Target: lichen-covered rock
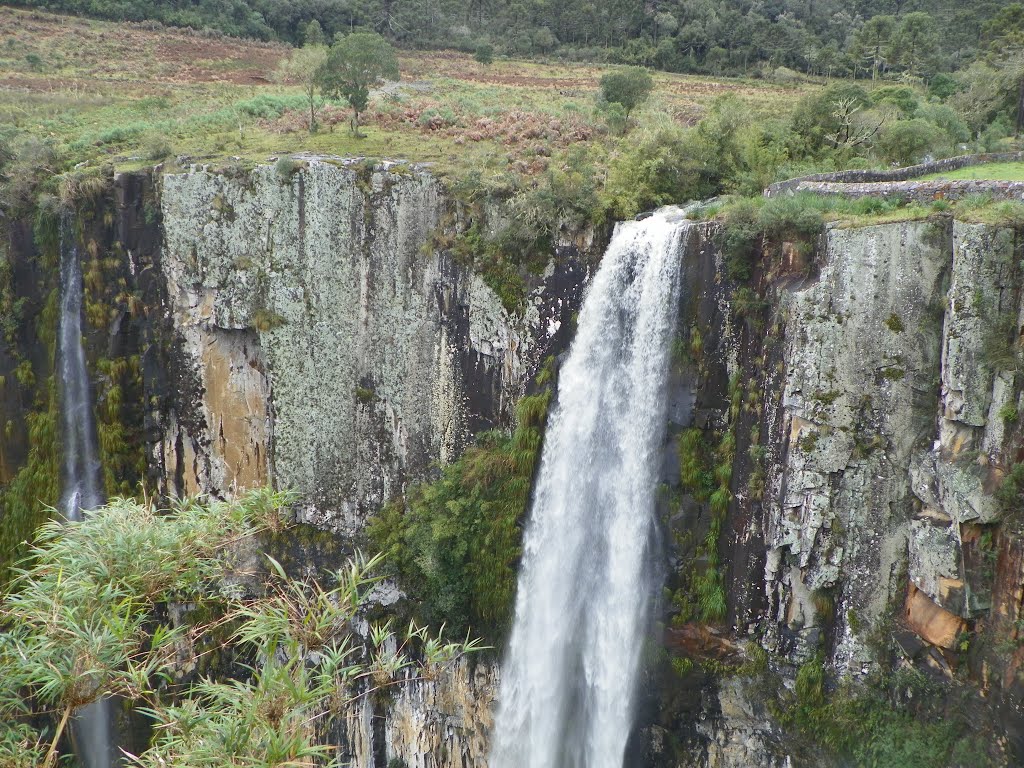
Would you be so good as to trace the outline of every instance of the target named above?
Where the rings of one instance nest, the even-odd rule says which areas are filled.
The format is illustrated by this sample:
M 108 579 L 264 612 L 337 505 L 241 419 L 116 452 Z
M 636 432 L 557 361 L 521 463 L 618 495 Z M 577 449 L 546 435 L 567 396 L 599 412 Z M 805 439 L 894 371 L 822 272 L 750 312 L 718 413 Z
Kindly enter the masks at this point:
M 866 627 L 881 615 L 902 585 L 895 579 L 905 556 L 911 507 L 908 468 L 912 455 L 933 440 L 934 386 L 939 374 L 941 299 L 949 251 L 948 231 L 940 224 L 917 222 L 855 229 L 830 229 L 826 234 L 818 279 L 786 289 L 780 299 L 786 318 L 785 378 L 779 439 L 785 448 L 772 477 L 774 493 L 766 505 L 766 537 L 769 550 L 765 577 L 773 611 L 775 644 L 798 662 L 813 656 L 822 626 L 834 620 L 837 643 L 831 658 L 836 670 L 859 672 L 869 660 L 849 621 L 851 615 Z M 828 606 L 830 615 L 819 615 Z
M 521 316 L 510 314 L 482 279 L 430 245 L 448 206 L 441 184 L 427 172 L 372 171 L 312 157 L 297 172 L 283 175 L 273 166 L 261 166 L 239 177 L 199 169 L 164 176 L 161 198 L 165 238 L 162 264 L 184 369 L 190 369 L 194 390 L 181 395 L 201 401 L 201 413 L 190 421 L 171 414 L 163 448 L 167 467 L 175 467 L 178 490 L 220 494 L 268 481 L 298 491 L 305 505 L 302 519 L 349 536 L 360 530 L 366 516 L 403 490 L 404 484 L 455 458 L 476 430 L 509 424 L 529 376 L 576 304 L 582 272 L 554 274 L 553 267 L 539 282 Z M 558 283 L 563 292 L 554 297 L 548 286 Z
M 1017 321 L 1020 311 L 1013 275 L 1016 248 L 1013 230 L 958 221 L 953 224 L 951 275 L 944 318 L 941 388 L 936 439 L 928 452 L 920 455 L 910 468 L 913 491 L 922 504 L 910 543 L 910 578 L 914 585 L 945 610 L 966 618 L 988 606 L 988 586 L 968 575 L 963 550 L 965 532 L 979 524 L 990 524 L 998 520 L 1001 510 L 992 493 L 999 481 L 1006 426 L 1000 413 L 1008 406 L 1017 406 L 1016 373 L 1000 369 L 999 334 L 1009 330 L 1004 325 Z
M 968 447 L 959 437 L 957 426 L 985 427 L 990 407 L 994 372 L 985 358 L 986 337 L 992 331 L 999 315 L 1011 309 L 1005 304 L 1010 295 L 1006 290 L 1014 258 L 1014 234 L 1012 230 L 955 221 L 951 281 L 947 297 L 943 345 L 942 389 L 943 407 L 942 449 L 952 454 L 958 453 Z
M 704 768 L 787 768 L 791 763 L 785 751 L 783 734 L 766 710 L 762 694 L 751 690 L 750 680 L 734 677 L 723 680 L 717 691 L 717 710 L 712 717 L 698 724 L 698 731 L 707 738 L 706 755 L 702 755 L 699 765 Z

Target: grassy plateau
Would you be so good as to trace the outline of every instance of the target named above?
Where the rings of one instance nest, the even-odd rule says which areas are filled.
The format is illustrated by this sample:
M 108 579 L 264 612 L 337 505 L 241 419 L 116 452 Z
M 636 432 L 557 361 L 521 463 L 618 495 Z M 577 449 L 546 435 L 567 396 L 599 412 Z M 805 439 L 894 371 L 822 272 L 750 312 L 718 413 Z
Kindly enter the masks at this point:
M 364 138 L 353 137 L 347 129 L 348 110 L 345 104 L 325 104 L 321 132 L 309 134 L 303 96 L 298 85 L 279 81 L 274 72 L 291 49 L 280 44 L 242 40 L 162 27 L 154 23 L 114 23 L 0 7 L 0 137 L 12 142 L 31 136 L 51 143 L 73 162 L 90 165 L 111 163 L 120 168 L 150 164 L 173 155 L 213 161 L 234 157 L 261 162 L 278 153 L 301 151 L 431 162 L 440 174 L 470 170 L 529 175 L 540 172 L 571 148 L 585 146 L 599 154 L 614 150 L 615 141 L 594 106 L 601 69 L 587 65 L 499 60 L 485 67 L 466 54 L 449 51 L 400 53 L 402 80 L 375 93 L 365 119 Z M 733 94 L 754 113 L 778 116 L 813 84 L 782 85 L 736 80 L 721 82 L 683 75 L 657 74 L 655 94 L 637 116 L 637 121 L 668 121 L 682 125 L 694 125 L 718 96 Z

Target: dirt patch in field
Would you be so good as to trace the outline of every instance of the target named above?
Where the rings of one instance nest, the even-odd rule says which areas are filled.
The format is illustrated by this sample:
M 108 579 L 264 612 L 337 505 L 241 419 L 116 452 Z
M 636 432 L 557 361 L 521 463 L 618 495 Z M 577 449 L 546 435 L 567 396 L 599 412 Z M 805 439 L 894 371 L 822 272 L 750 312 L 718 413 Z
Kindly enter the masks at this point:
M 288 50 L 284 45 L 209 36 L 196 32 L 161 27 L 151 24 L 113 23 L 0 7 L 0 35 L 6 42 L 4 51 L 0 53 L 0 86 L 37 91 L 46 91 L 78 85 L 85 87 L 96 81 L 191 83 L 221 82 L 244 85 L 264 84 Z
M 287 50 L 280 48 L 242 48 L 238 45 L 219 40 L 206 40 L 194 41 L 187 38 L 178 38 L 170 40 L 162 40 L 155 46 L 155 55 L 161 63 L 176 70 L 175 80 L 193 82 L 225 81 L 237 84 L 258 84 L 270 82 L 270 76 Z

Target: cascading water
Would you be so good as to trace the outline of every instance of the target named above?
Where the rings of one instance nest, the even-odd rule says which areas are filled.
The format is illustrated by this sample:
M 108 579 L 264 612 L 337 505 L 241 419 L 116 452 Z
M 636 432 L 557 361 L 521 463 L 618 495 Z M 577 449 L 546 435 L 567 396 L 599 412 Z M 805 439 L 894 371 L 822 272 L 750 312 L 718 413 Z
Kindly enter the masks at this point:
M 514 624 L 502 675 L 501 699 L 490 763 L 491 768 L 621 768 L 631 727 L 635 689 L 651 591 L 648 547 L 652 536 L 657 476 L 666 419 L 664 397 L 679 300 L 679 269 L 682 242 L 689 226 L 678 209 L 665 209 L 642 221 L 620 223 L 588 292 L 579 316 L 577 335 L 559 375 L 557 403 L 550 418 L 530 518 L 526 529 Z
M 83 283 L 78 251 L 68 221 L 61 220 L 60 298 L 61 302 L 58 348 L 59 378 L 63 440 L 62 492 L 60 510 L 69 522 L 81 521 L 83 511 L 95 508 L 104 503 L 97 438 L 81 328 Z M 77 710 L 72 727 L 72 735 L 79 760 L 88 768 L 108 768 L 116 763 L 112 733 L 112 708 L 109 700 L 103 700 Z
M 59 374 L 63 436 L 63 490 L 61 502 L 61 511 L 69 521 L 81 521 L 82 511 L 100 506 L 104 501 L 100 483 L 101 471 L 97 447 L 97 436 L 84 349 L 81 342 L 82 295 L 83 291 L 79 254 L 72 237 L 67 233 L 68 223 L 61 222 L 61 309 L 59 333 Z

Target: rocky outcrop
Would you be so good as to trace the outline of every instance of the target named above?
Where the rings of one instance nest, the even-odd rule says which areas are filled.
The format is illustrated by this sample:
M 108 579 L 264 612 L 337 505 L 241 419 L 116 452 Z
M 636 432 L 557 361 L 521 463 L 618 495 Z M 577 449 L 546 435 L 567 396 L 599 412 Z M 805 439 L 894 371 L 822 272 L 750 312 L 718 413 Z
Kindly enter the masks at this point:
M 383 768 L 396 764 L 414 768 L 486 768 L 499 686 L 499 672 L 497 663 L 465 659 L 439 674 L 437 679 L 403 685 L 382 699 L 369 696 L 360 699 L 350 709 L 339 729 L 339 737 L 343 758 L 354 768 Z
M 907 472 L 912 454 L 930 445 L 933 437 L 934 387 L 939 374 L 941 304 L 950 248 L 948 227 L 940 223 L 915 222 L 858 229 L 832 229 L 826 235 L 816 280 L 780 292 L 780 309 L 786 316 L 785 381 L 776 438 L 782 451 L 769 478 L 772 493 L 765 507 L 767 562 L 765 577 L 773 618 L 769 625 L 779 649 L 800 663 L 815 654 L 827 623 L 833 622 L 836 642 L 831 659 L 838 672 L 858 671 L 870 662 L 849 620 L 866 627 L 876 622 L 903 587 L 901 580 L 912 503 Z M 821 616 L 823 603 L 831 615 Z
M 202 169 L 163 176 L 161 199 L 165 237 L 162 261 L 184 383 L 179 406 L 169 417 L 162 450 L 178 491 L 223 494 L 269 481 L 302 495 L 304 520 L 352 537 L 360 530 L 365 517 L 402 491 L 407 480 L 425 477 L 434 465 L 454 460 L 475 431 L 510 424 L 515 403 L 577 304 L 583 271 L 562 260 L 537 279 L 522 314 L 510 314 L 481 278 L 432 245 L 435 235 L 450 224 L 450 202 L 438 180 L 425 171 L 374 169 L 314 157 L 284 173 L 274 166 L 260 166 L 238 178 Z
M 1021 654 L 1004 650 L 1020 635 L 1006 617 L 1021 615 L 1020 590 L 1012 585 L 1021 559 L 994 492 L 1019 454 L 1015 434 L 1020 394 L 1013 348 L 1021 320 L 1017 240 L 1012 230 L 938 219 L 846 229 L 831 226 L 817 242 L 812 260 L 786 258 L 799 249 L 776 244 L 778 255 L 767 254 L 763 277 L 764 313 L 750 322 L 750 300 L 724 276 L 721 263 L 700 290 L 719 310 L 697 315 L 706 358 L 723 361 L 724 373 L 709 364 L 695 373 L 690 391 L 697 404 L 687 425 L 720 431 L 727 423 L 737 436 L 727 533 L 718 546 L 728 569 L 732 641 L 753 637 L 769 652 L 770 673 L 717 663 L 688 648 L 668 647 L 692 664 L 701 687 L 701 709 L 669 727 L 687 745 L 670 765 L 763 766 L 828 763 L 782 729 L 764 703 L 793 688 L 799 665 L 823 663 L 834 679 L 857 679 L 896 660 L 948 680 L 964 662 L 975 672 L 977 685 L 990 688 L 990 712 L 979 717 L 1019 734 L 1020 697 L 1014 673 Z M 754 454 L 763 456 L 764 490 L 752 483 Z M 699 541 L 708 523 L 688 516 L 686 526 Z M 1002 742 L 996 765 L 1016 748 Z M 756 415 L 746 415 L 750 401 L 764 404 Z M 732 395 L 721 390 L 724 378 L 732 379 Z M 989 639 L 974 650 L 972 638 L 982 635 Z
M 1004 320 L 1015 322 L 1020 312 L 1019 290 L 1014 279 L 1018 254 L 1013 230 L 955 222 L 952 267 L 943 334 L 943 360 L 936 440 L 928 452 L 920 454 L 911 469 L 914 492 L 921 505 L 912 524 L 910 577 L 915 586 L 948 611 L 968 619 L 991 607 L 990 583 L 968 576 L 970 549 L 975 548 L 985 526 L 997 521 L 1001 510 L 992 493 L 1001 481 L 1005 466 L 1003 452 L 1007 433 L 1006 408 L 1016 412 L 1019 394 L 1013 370 L 1000 370 L 999 335 L 1003 333 L 1004 357 L 1012 341 Z

